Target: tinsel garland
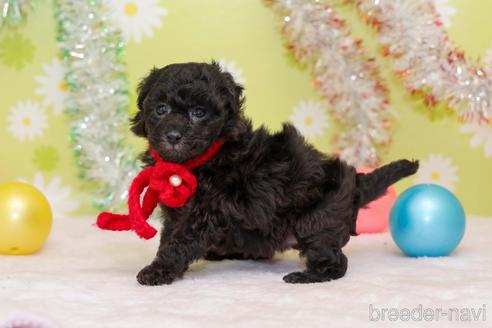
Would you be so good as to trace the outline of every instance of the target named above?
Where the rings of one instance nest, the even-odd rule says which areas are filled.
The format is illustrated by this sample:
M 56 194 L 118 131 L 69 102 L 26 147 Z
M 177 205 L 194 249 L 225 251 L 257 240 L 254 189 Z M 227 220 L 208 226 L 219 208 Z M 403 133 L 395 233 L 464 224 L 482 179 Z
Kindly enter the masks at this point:
M 461 118 L 468 121 L 489 121 L 492 116 L 492 66 L 481 67 L 478 62 L 474 62 L 467 59 L 464 53 L 456 48 L 449 39 L 432 0 L 344 0 L 349 3 L 355 4 L 360 11 L 364 20 L 376 29 L 385 56 L 391 56 L 396 74 L 402 78 L 405 85 L 410 92 L 422 95 L 429 106 L 433 106 L 438 102 L 447 102 L 450 107 L 456 110 Z
M 334 152 L 351 164 L 359 166 L 372 167 L 376 166 L 380 159 L 380 152 L 391 142 L 391 129 L 394 118 L 388 104 L 388 93 L 380 77 L 375 61 L 367 57 L 361 46 L 361 40 L 352 38 L 344 22 L 329 5 L 316 1 L 292 0 L 266 0 L 265 4 L 273 8 L 283 19 L 282 33 L 288 44 L 288 48 L 298 61 L 309 66 L 311 70 L 313 84 L 330 109 L 332 114 L 340 124 L 340 131 L 334 142 Z
M 34 2 L 31 0 L 0 0 L 0 29 L 7 27 L 15 27 L 22 23 L 26 21 L 28 13 L 32 10 L 34 6 Z
M 77 162 L 81 170 L 81 177 L 86 180 L 93 181 L 99 185 L 94 204 L 101 209 L 115 209 L 121 206 L 127 197 L 128 186 L 139 167 L 132 149 L 124 139 L 128 124 L 127 110 L 129 102 L 127 78 L 125 72 L 126 67 L 123 60 L 124 44 L 120 31 L 113 24 L 109 17 L 107 0 L 72 1 L 68 0 L 57 0 L 55 4 L 55 16 L 58 23 L 58 42 L 66 71 L 66 81 L 69 87 L 69 92 L 65 110 L 72 121 L 70 135 Z

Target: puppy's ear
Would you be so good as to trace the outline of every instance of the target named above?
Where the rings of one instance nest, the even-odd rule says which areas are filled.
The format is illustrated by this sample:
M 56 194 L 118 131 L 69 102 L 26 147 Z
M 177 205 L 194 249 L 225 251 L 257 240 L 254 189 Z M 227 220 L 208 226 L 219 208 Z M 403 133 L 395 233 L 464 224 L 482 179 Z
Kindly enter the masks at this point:
M 138 95 L 137 102 L 137 106 L 139 110 L 136 114 L 131 120 L 131 128 L 132 132 L 138 136 L 146 137 L 145 123 L 143 115 L 143 104 L 147 96 L 155 84 L 158 80 L 160 75 L 158 69 L 154 67 L 150 72 L 148 76 L 143 79 L 139 84 L 137 89 Z
M 145 126 L 145 122 L 143 117 L 142 110 L 139 110 L 134 117 L 130 120 L 131 126 L 131 131 L 136 135 L 141 137 L 145 137 L 147 136 Z
M 239 114 L 242 110 L 244 101 L 243 92 L 244 89 L 243 86 L 235 82 L 233 77 L 230 73 L 223 71 L 218 62 L 212 61 L 212 65 L 216 67 L 221 73 L 222 77 L 224 78 L 225 84 L 221 90 L 222 95 L 226 97 L 227 101 L 227 105 L 230 109 L 233 114 Z
M 138 92 L 137 105 L 140 110 L 143 110 L 143 104 L 147 96 L 152 89 L 155 84 L 158 80 L 160 76 L 160 72 L 155 66 L 150 72 L 148 76 L 143 79 L 142 80 L 139 84 L 137 91 Z

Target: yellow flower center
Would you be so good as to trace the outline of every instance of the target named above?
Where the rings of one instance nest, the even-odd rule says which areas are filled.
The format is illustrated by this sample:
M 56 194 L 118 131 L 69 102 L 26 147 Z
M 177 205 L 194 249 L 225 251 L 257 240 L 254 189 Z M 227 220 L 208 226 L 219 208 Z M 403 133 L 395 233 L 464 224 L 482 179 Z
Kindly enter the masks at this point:
M 65 92 L 67 92 L 69 88 L 68 85 L 68 83 L 64 80 L 62 80 L 59 85 L 59 87 L 60 91 Z
M 432 180 L 436 181 L 440 179 L 441 174 L 439 172 L 435 171 L 433 173 L 432 171 L 431 178 Z
M 313 121 L 314 120 L 310 117 L 306 117 L 305 119 L 304 117 L 304 123 L 307 127 L 308 126 L 312 125 Z
M 32 121 L 30 118 L 26 117 L 24 118 L 23 118 L 22 122 L 25 127 L 29 127 L 31 125 Z
M 135 3 L 131 2 L 127 2 L 124 7 L 124 11 L 127 16 L 135 16 L 137 13 L 138 12 L 138 8 Z

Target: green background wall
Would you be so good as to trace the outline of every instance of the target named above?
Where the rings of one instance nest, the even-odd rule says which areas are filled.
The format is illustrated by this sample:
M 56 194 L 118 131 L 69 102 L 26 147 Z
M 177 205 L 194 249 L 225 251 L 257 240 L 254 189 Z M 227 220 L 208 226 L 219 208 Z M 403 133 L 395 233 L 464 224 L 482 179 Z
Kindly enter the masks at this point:
M 128 71 L 134 103 L 136 85 L 152 66 L 162 66 L 174 62 L 224 60 L 244 83 L 247 91 L 246 114 L 253 118 L 255 125 L 265 124 L 273 130 L 278 129 L 282 121 L 293 120 L 292 116 L 298 105 L 304 102 L 318 114 L 311 118 L 316 122 L 325 120 L 328 112 L 311 86 L 309 73 L 298 66 L 285 51 L 279 31 L 279 18 L 258 0 L 168 0 L 164 1 L 144 0 L 112 0 L 116 12 L 115 17 L 125 27 L 128 38 L 127 55 Z M 15 32 L 3 30 L 0 34 L 0 182 L 21 178 L 34 183 L 46 193 L 58 215 L 96 213 L 89 204 L 92 185 L 79 181 L 67 136 L 69 121 L 60 111 L 66 88 L 61 82 L 61 71 L 57 63 L 56 35 L 51 2 L 40 1 L 35 12 L 30 15 L 27 25 Z M 400 191 L 417 182 L 437 182 L 453 190 L 463 202 L 468 214 L 492 216 L 492 203 L 489 195 L 492 191 L 492 126 L 465 127 L 452 115 L 430 113 L 418 99 L 412 98 L 392 74 L 388 60 L 380 55 L 373 32 L 361 23 L 353 7 L 338 7 L 341 13 L 349 22 L 355 36 L 362 36 L 369 54 L 376 57 L 390 91 L 391 105 L 398 115 L 399 123 L 394 126 L 394 142 L 383 158 L 383 163 L 402 157 L 421 159 L 422 167 L 419 176 L 399 183 L 396 188 Z M 451 39 L 472 58 L 480 57 L 492 66 L 492 0 L 436 0 L 438 7 L 444 16 Z M 336 130 L 336 124 L 328 116 L 326 126 L 318 130 L 310 140 L 323 152 L 330 152 L 330 138 Z M 143 149 L 143 142 L 129 136 L 130 141 Z M 136 111 L 133 103 L 130 112 Z

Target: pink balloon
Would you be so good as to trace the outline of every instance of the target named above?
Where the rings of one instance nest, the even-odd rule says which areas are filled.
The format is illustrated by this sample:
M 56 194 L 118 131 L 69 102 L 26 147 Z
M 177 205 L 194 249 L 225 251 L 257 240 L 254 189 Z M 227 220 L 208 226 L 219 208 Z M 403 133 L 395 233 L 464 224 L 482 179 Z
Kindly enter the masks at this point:
M 369 233 L 380 233 L 386 231 L 388 226 L 390 211 L 397 197 L 396 191 L 394 187 L 390 186 L 387 190 L 386 194 L 374 201 L 368 204 L 366 208 L 360 209 L 358 215 L 356 223 L 356 231 L 358 234 Z M 364 168 L 357 168 L 357 172 L 366 173 L 370 172 L 374 169 Z

